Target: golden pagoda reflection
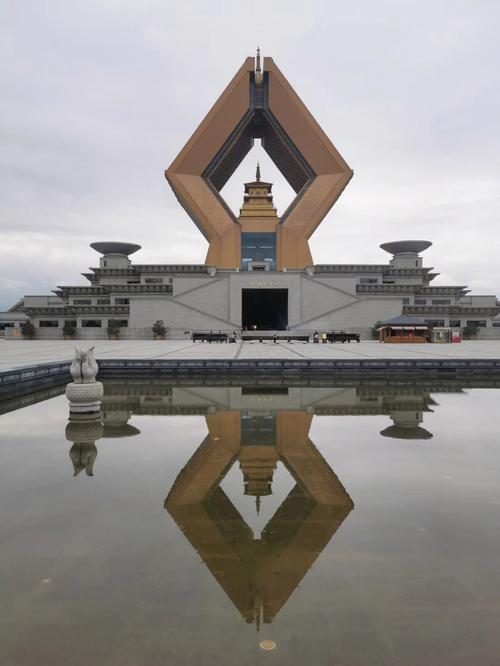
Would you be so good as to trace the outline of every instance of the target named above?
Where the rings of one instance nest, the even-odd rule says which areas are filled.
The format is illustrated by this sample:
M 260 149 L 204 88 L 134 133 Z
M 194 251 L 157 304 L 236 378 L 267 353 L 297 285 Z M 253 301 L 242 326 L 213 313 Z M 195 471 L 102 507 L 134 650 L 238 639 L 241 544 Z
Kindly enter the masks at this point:
M 353 503 L 337 477 L 313 444 L 308 435 L 313 416 L 303 411 L 273 411 L 255 414 L 236 411 L 220 411 L 206 417 L 209 434 L 178 476 L 165 502 L 166 508 L 247 623 L 270 623 L 288 599 L 353 508 Z M 273 473 L 278 461 L 283 462 L 296 484 L 257 538 L 219 485 L 236 460 L 243 471 L 245 494 L 255 496 L 258 504 L 261 496 L 272 494 Z

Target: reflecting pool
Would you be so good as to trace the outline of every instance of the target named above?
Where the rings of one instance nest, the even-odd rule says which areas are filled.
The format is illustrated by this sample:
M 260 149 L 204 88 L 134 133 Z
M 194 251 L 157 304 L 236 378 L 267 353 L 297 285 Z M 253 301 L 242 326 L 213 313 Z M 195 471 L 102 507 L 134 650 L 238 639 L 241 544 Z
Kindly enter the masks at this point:
M 0 403 L 0 662 L 3 666 L 60 665 L 253 665 L 438 666 L 500 663 L 500 483 L 499 390 L 493 387 L 473 388 L 456 383 L 360 383 L 292 385 L 267 382 L 237 386 L 178 383 L 151 379 L 107 381 L 100 418 L 70 418 L 62 386 Z

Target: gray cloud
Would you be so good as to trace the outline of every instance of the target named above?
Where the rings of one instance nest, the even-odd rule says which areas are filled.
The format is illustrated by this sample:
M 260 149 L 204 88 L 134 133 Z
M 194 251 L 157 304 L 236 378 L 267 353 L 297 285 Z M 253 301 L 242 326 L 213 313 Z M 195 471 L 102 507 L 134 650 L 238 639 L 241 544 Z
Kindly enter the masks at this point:
M 163 0 L 88 0 L 84 3 L 26 0 L 22 3 L 6 0 L 0 8 L 0 235 L 3 259 L 0 274 L 0 308 L 9 305 L 24 293 L 46 293 L 57 284 L 82 283 L 81 272 L 98 259 L 87 243 L 100 239 L 122 239 L 141 243 L 144 249 L 135 257 L 142 262 L 203 262 L 207 245 L 175 199 L 162 174 L 247 55 L 252 55 L 257 45 L 274 58 L 353 169 L 355 177 L 310 242 L 316 262 L 382 262 L 387 255 L 377 248 L 380 242 L 405 237 L 428 238 L 436 243 L 426 254 L 426 262 L 443 273 L 437 280 L 471 285 L 477 293 L 499 292 L 500 142 L 497 129 L 500 106 L 498 25 L 500 8 L 497 2 L 442 0 L 369 2 L 277 1 L 271 3 Z M 260 149 L 254 149 L 223 192 L 234 209 L 241 204 L 242 182 L 252 176 L 257 156 L 263 163 L 266 177 L 273 181 L 278 210 L 284 210 L 292 195 L 289 188 Z

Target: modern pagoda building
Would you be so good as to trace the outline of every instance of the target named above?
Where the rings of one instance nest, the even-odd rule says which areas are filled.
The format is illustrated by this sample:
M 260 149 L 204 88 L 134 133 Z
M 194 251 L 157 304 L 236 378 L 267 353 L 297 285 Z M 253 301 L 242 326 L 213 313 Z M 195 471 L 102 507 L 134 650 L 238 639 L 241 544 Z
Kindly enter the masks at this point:
M 130 256 L 140 250 L 140 245 L 120 242 L 91 243 L 91 247 L 101 254 L 99 265 L 84 273 L 87 285 L 58 286 L 51 296 L 24 296 L 8 312 L 0 313 L 0 327 L 8 337 L 20 336 L 19 324 L 29 318 L 35 325 L 37 338 L 60 338 L 66 321 L 76 326 L 77 338 L 105 338 L 109 319 L 120 322 L 122 338 L 151 338 L 153 323 L 162 319 L 172 338 L 182 338 L 194 331 L 285 330 L 300 332 L 342 330 L 370 337 L 373 325 L 402 314 L 418 317 L 437 326 L 472 327 L 480 330 L 480 337 L 500 338 L 500 304 L 495 295 L 471 296 L 465 286 L 433 286 L 434 268 L 423 266 L 421 255 L 432 243 L 418 240 L 387 242 L 380 246 L 392 256 L 389 262 L 378 264 L 314 264 L 309 247 L 309 239 L 347 185 L 354 173 L 320 127 L 271 58 L 264 58 L 262 67 L 259 53 L 256 59 L 248 57 L 165 174 L 177 198 L 209 243 L 206 261 L 202 265 L 154 264 L 132 263 Z M 239 216 L 235 216 L 219 193 L 253 146 L 257 138 L 297 195 L 283 214 L 279 217 L 272 198 L 272 183 L 262 181 L 259 166 L 254 181 L 245 183 L 244 199 Z

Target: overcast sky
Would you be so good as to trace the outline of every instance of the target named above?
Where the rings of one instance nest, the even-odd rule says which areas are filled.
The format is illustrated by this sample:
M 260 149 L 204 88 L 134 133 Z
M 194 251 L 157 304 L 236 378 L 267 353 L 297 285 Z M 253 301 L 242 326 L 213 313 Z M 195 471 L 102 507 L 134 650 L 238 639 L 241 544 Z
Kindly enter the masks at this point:
M 469 284 L 475 293 L 500 293 L 500 36 L 500 4 L 499 0 L 337 1 L 99 0 L 0 0 L 0 221 L 1 225 L 0 308 L 9 306 L 23 294 L 49 293 L 56 285 L 86 283 L 79 273 L 98 263 L 98 256 L 87 244 L 101 239 L 137 242 L 144 248 L 133 257 L 137 263 L 203 263 L 207 244 L 178 203 L 162 175 L 240 65 L 260 44 L 263 54 L 272 57 L 354 171 L 353 179 L 311 240 L 315 263 L 383 263 L 390 257 L 378 247 L 381 242 L 409 238 L 433 240 L 423 262 L 442 272 L 433 284 Z M 253 178 L 256 160 L 260 159 L 264 179 L 272 180 L 279 214 L 292 198 L 291 190 L 260 147 L 254 147 L 222 193 L 234 210 L 242 203 L 242 182 Z

